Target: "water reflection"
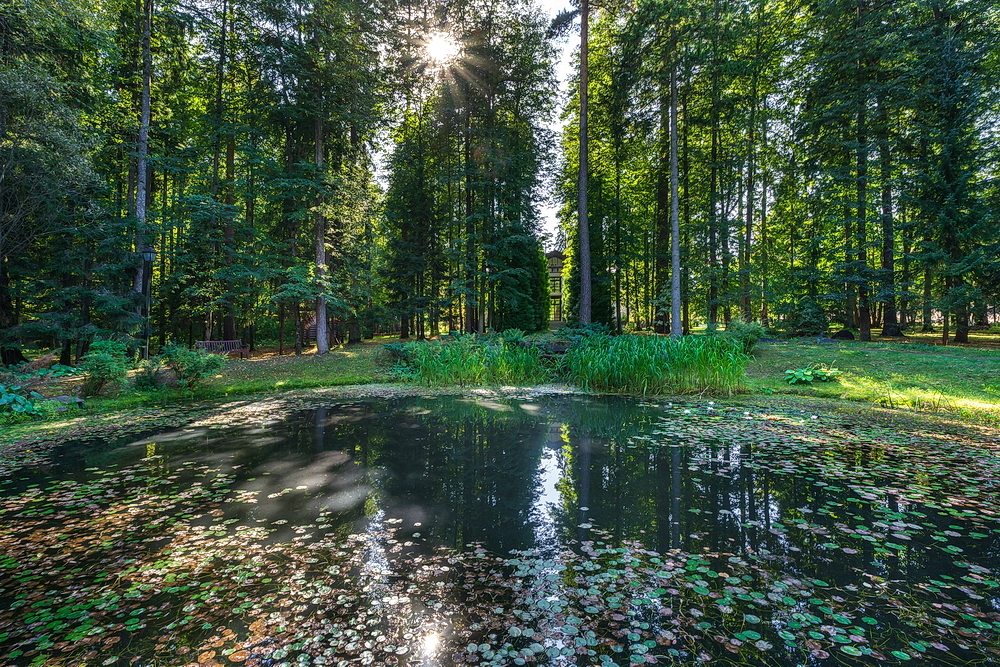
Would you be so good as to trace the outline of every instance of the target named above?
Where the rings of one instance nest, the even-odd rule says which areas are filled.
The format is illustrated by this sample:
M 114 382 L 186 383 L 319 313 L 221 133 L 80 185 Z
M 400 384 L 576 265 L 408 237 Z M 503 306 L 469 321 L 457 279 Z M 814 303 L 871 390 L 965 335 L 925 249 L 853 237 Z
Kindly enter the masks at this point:
M 760 457 L 752 440 L 734 440 L 725 432 L 693 445 L 658 430 L 678 416 L 679 408 L 621 398 L 553 397 L 505 402 L 417 397 L 369 401 L 319 408 L 278 423 L 226 430 L 184 429 L 108 448 L 97 446 L 67 446 L 58 462 L 62 476 L 137 461 L 155 451 L 168 469 L 188 460 L 233 469 L 240 490 L 256 494 L 257 502 L 245 506 L 235 518 L 244 521 L 288 521 L 288 528 L 274 535 L 275 540 L 289 539 L 292 525 L 310 522 L 322 514 L 336 532 L 364 532 L 377 515 L 396 520 L 413 537 L 458 548 L 475 542 L 496 553 L 528 549 L 551 550 L 589 538 L 591 526 L 609 531 L 615 540 L 637 540 L 658 552 L 673 549 L 771 553 L 851 577 L 850 566 L 876 557 L 877 541 L 861 541 L 853 555 L 834 548 L 847 527 L 882 537 L 907 527 L 892 529 L 901 509 L 924 517 L 913 535 L 904 535 L 908 546 L 930 546 L 930 532 L 946 530 L 957 519 L 935 510 L 901 502 L 896 493 L 885 493 L 883 502 L 861 501 L 852 489 Z M 886 575 L 932 574 L 938 566 L 931 551 L 915 549 L 886 565 Z M 954 541 L 970 558 L 986 558 L 997 552 L 997 540 L 959 538 Z M 842 452 L 859 470 L 883 465 L 884 451 L 856 448 Z M 869 479 L 872 488 L 891 487 L 893 480 Z
M 748 414 L 746 423 L 715 419 L 710 406 L 689 418 L 687 408 L 615 397 L 554 397 L 509 401 L 418 397 L 329 405 L 281 421 L 228 429 L 186 428 L 108 447 L 100 442 L 63 447 L 54 469 L 33 471 L 0 493 L 13 497 L 53 477 L 75 479 L 107 475 L 101 493 L 138 478 L 152 490 L 166 479 L 180 485 L 162 497 L 170 503 L 185 490 L 226 478 L 215 494 L 188 494 L 180 519 L 185 531 L 231 540 L 233 531 L 267 528 L 253 562 L 274 551 L 340 549 L 334 559 L 348 556 L 350 568 L 326 570 L 324 559 L 298 554 L 343 590 L 343 616 L 352 624 L 361 609 L 379 619 L 390 619 L 408 604 L 416 612 L 401 636 L 382 638 L 408 653 L 410 664 L 437 665 L 454 636 L 469 630 L 412 593 L 406 569 L 441 545 L 479 556 L 472 543 L 498 554 L 534 549 L 514 578 L 525 600 L 551 602 L 586 593 L 585 611 L 610 602 L 580 586 L 581 576 L 600 586 L 620 578 L 586 574 L 623 564 L 589 545 L 596 540 L 615 547 L 631 541 L 666 555 L 647 562 L 681 572 L 660 590 L 658 579 L 644 604 L 660 615 L 652 598 L 692 594 L 699 625 L 747 620 L 763 632 L 769 623 L 777 623 L 765 644 L 777 643 L 814 614 L 819 629 L 854 624 L 846 638 L 862 647 L 867 640 L 858 622 L 909 631 L 898 609 L 878 606 L 890 598 L 913 600 L 932 592 L 935 612 L 987 618 L 977 605 L 1000 607 L 991 566 L 1000 559 L 1000 530 L 990 495 L 997 480 L 948 474 L 947 466 L 934 470 L 894 448 L 828 433 L 814 452 L 810 429 L 775 430 Z M 150 540 L 142 540 L 152 569 L 165 538 L 154 517 L 165 505 L 138 498 L 135 503 L 148 513 Z M 300 609 L 329 607 L 332 588 L 324 584 Z M 431 574 L 443 583 L 454 574 L 438 560 Z M 565 563 L 568 548 L 580 557 L 570 574 Z M 262 576 L 261 567 L 244 565 L 242 576 Z M 469 592 L 439 599 L 465 605 Z M 16 520 L 39 521 L 40 512 L 13 515 Z M 681 554 L 712 554 L 712 563 Z M 931 637 L 944 632 L 930 616 Z M 961 638 L 978 631 L 958 626 Z M 823 629 L 830 642 L 842 635 Z M 135 463 L 116 476 L 111 469 Z M 979 619 L 974 628 L 993 627 Z M 187 553 L 204 553 L 189 544 Z

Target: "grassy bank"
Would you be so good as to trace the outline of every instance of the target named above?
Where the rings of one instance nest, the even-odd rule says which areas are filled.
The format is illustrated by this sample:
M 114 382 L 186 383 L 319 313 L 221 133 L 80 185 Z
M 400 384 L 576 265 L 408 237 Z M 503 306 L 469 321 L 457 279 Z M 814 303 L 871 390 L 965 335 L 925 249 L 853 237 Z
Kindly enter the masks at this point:
M 71 408 L 44 421 L 34 421 L 3 425 L 0 429 L 0 443 L 49 429 L 53 422 L 64 422 L 68 418 L 92 419 L 97 416 L 132 410 L 158 410 L 172 406 L 200 404 L 255 397 L 298 389 L 307 389 L 371 383 L 383 379 L 390 362 L 380 340 L 335 350 L 321 357 L 310 351 L 302 355 L 278 355 L 267 351 L 245 360 L 233 359 L 216 375 L 207 379 L 193 390 L 167 387 L 154 391 L 119 390 L 108 395 L 87 398 L 83 411 Z M 78 395 L 82 376 L 72 376 L 52 381 L 18 382 L 48 398 L 64 395 Z
M 746 387 L 750 392 L 740 400 L 781 401 L 794 396 L 822 400 L 847 401 L 858 408 L 888 407 L 994 425 L 1000 424 L 1000 350 L 981 347 L 939 347 L 910 342 L 817 344 L 811 341 L 758 345 L 746 367 Z M 0 444 L 60 431 L 65 423 L 74 422 L 73 434 L 88 426 L 112 425 L 116 419 L 149 421 L 151 427 L 168 412 L 179 415 L 206 406 L 229 402 L 249 405 L 279 393 L 386 381 L 394 361 L 382 345 L 388 338 L 332 352 L 322 357 L 309 353 L 299 356 L 262 353 L 249 360 L 231 360 L 222 371 L 194 390 L 168 389 L 151 392 L 122 391 L 116 395 L 89 399 L 83 412 L 72 409 L 46 420 L 0 427 Z M 790 386 L 783 379 L 785 370 L 810 366 L 823 365 L 843 371 L 834 382 Z M 35 388 L 47 397 L 77 393 L 80 378 L 63 378 Z M 609 391 L 592 381 L 592 391 Z M 613 361 L 624 361 L 624 354 Z
M 747 369 L 750 391 L 759 394 L 793 394 L 812 397 L 858 401 L 882 407 L 931 412 L 945 412 L 1000 423 L 1000 350 L 976 347 L 948 347 L 896 342 L 816 344 L 818 343 L 759 344 Z M 807 367 L 811 365 L 822 365 L 839 369 L 842 373 L 835 382 L 789 385 L 783 380 L 784 370 Z

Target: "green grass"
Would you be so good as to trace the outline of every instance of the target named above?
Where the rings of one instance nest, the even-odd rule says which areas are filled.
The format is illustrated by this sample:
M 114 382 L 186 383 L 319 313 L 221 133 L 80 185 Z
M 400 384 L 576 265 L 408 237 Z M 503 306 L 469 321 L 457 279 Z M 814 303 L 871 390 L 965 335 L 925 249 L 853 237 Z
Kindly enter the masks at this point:
M 878 406 L 929 412 L 946 412 L 989 421 L 1000 421 L 1000 351 L 986 348 L 932 346 L 912 343 L 871 343 L 849 342 L 834 344 L 794 343 L 764 344 L 757 347 L 747 368 L 750 391 L 757 393 L 779 393 L 864 402 Z M 789 386 L 783 379 L 785 370 L 806 367 L 813 364 L 837 368 L 844 373 L 832 382 Z
M 232 398 L 250 395 L 273 393 L 286 390 L 369 383 L 379 380 L 388 363 L 388 356 L 382 347 L 382 340 L 334 350 L 322 357 L 311 353 L 300 355 L 268 355 L 244 360 L 230 359 L 219 373 L 205 380 L 192 390 L 181 388 L 166 388 L 147 392 L 124 389 L 115 394 L 85 399 L 88 414 L 111 412 L 139 407 Z M 78 376 L 33 388 L 48 397 L 64 394 L 77 395 L 82 377 Z

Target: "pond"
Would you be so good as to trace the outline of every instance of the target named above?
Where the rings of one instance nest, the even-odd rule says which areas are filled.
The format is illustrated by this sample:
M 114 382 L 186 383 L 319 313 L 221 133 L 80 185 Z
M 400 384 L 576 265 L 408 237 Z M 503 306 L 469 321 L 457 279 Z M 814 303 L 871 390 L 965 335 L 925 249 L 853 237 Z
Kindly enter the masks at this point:
M 833 412 L 581 396 L 542 396 L 501 399 L 417 396 L 344 402 L 233 428 L 190 427 L 112 442 L 69 443 L 54 451 L 46 466 L 19 470 L 0 484 L 0 651 L 11 665 L 252 665 L 655 664 L 812 665 L 922 662 L 935 665 L 1000 663 L 1000 458 L 963 435 Z

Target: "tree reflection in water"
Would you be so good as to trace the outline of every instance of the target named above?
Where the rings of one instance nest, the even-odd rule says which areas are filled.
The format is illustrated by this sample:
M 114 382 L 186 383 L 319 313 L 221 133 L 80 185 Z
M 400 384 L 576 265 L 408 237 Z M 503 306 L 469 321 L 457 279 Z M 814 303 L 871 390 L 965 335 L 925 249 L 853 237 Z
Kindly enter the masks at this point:
M 281 422 L 226 429 L 183 429 L 109 447 L 104 442 L 66 446 L 51 469 L 30 471 L 3 486 L 1 511 L 7 554 L 0 577 L 0 645 L 11 650 L 13 664 L 68 664 L 120 645 L 165 664 L 182 664 L 192 649 L 209 665 L 219 649 L 249 664 L 277 664 L 289 657 L 417 664 L 551 662 L 688 661 L 699 654 L 732 656 L 740 664 L 780 665 L 857 656 L 904 660 L 932 652 L 935 665 L 991 660 L 1000 635 L 995 564 L 1000 558 L 1000 464 L 995 457 L 950 438 L 846 422 L 834 413 L 811 422 L 793 411 L 771 414 L 702 404 L 682 406 L 623 398 L 574 396 L 497 400 L 432 397 L 361 401 L 318 408 Z M 78 552 L 86 555 L 71 572 L 59 561 Z

